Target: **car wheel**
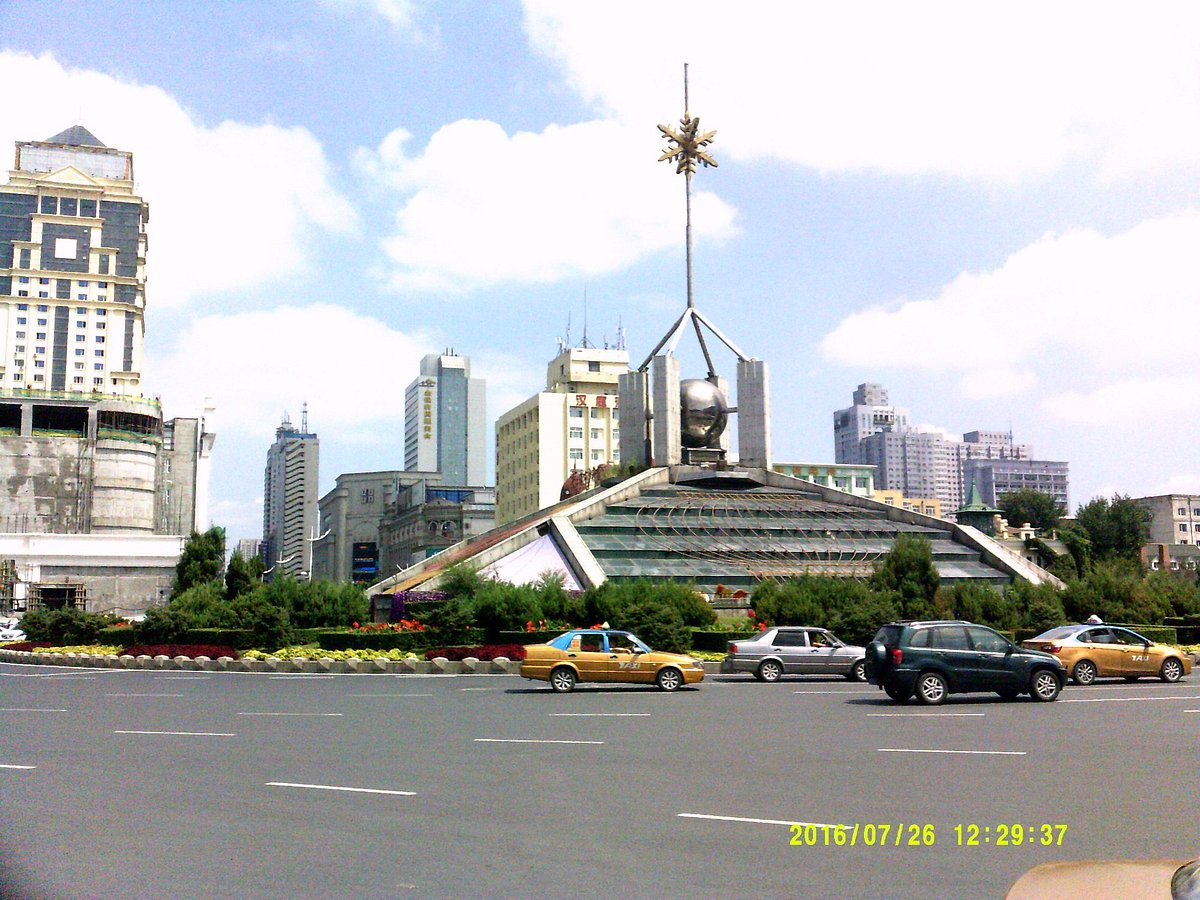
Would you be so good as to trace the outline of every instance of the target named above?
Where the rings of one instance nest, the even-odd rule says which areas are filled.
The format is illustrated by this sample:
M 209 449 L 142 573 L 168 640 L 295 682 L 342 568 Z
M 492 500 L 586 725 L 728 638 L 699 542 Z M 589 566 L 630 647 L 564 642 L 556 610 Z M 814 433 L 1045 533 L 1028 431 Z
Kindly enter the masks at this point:
M 1183 666 L 1177 658 L 1169 657 L 1164 661 L 1160 670 L 1160 677 L 1164 682 L 1171 683 L 1178 681 L 1182 677 L 1183 671 Z
M 938 705 L 944 701 L 948 692 L 948 686 L 946 680 L 939 674 L 935 672 L 925 672 L 917 680 L 915 693 L 920 702 L 927 705 Z
M 851 681 L 860 682 L 866 681 L 866 660 L 858 660 L 852 666 L 846 677 Z
M 906 691 L 895 684 L 885 684 L 884 689 L 885 693 L 893 700 L 900 703 L 906 702 L 911 696 L 911 690 Z
M 1019 695 L 1020 691 L 1011 688 L 997 691 L 997 694 L 1005 701 L 1011 701 L 1016 699 Z
M 1072 672 L 1072 678 L 1076 684 L 1083 686 L 1090 685 L 1096 679 L 1097 671 L 1095 664 L 1090 661 L 1085 659 L 1076 663 Z
M 552 689 L 557 692 L 570 692 L 574 689 L 577 679 L 574 671 L 570 668 L 566 666 L 560 666 L 552 671 L 549 679 Z
M 1058 696 L 1062 686 L 1058 677 L 1051 671 L 1047 669 L 1038 669 L 1031 675 L 1030 694 L 1034 700 L 1040 702 L 1047 702 L 1055 700 Z
M 676 691 L 683 684 L 683 677 L 681 673 L 678 669 L 671 667 L 665 667 L 659 671 L 656 679 L 657 685 L 661 690 L 668 692 Z
M 760 680 L 767 682 L 775 682 L 779 680 L 783 673 L 782 667 L 778 662 L 771 660 L 767 660 L 760 665 L 757 674 Z

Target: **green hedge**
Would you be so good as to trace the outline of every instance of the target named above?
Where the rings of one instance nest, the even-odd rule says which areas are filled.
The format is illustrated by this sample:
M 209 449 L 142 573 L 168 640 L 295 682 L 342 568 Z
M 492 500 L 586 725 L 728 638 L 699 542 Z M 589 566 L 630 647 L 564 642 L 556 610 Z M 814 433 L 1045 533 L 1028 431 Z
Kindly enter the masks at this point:
M 98 635 L 97 642 L 102 645 L 126 647 L 134 643 L 134 638 L 133 629 L 128 626 L 124 626 L 114 627 L 110 626 L 101 629 Z
M 1117 623 L 1108 623 L 1118 627 L 1127 628 L 1137 632 L 1154 642 L 1172 644 L 1178 643 L 1178 636 L 1176 627 Z
M 524 645 L 545 643 L 570 629 L 559 629 L 543 631 L 536 630 L 532 631 L 500 631 L 498 635 L 498 642 L 506 644 L 519 644 Z
M 377 631 L 322 631 L 317 639 L 322 650 L 352 650 L 357 649 L 413 651 L 430 647 L 460 644 L 479 644 L 483 642 L 483 633 L 481 629 L 470 629 L 465 633 L 459 634 L 449 641 L 435 631 L 430 630 L 417 632 Z
M 711 631 L 696 629 L 692 629 L 691 649 L 706 652 L 726 652 L 728 642 L 740 640 L 750 640 L 757 636 L 758 632 L 736 631 Z
M 217 628 L 194 628 L 188 630 L 186 636 L 186 643 L 232 647 L 238 650 L 256 648 L 256 641 L 253 631 L 245 629 Z

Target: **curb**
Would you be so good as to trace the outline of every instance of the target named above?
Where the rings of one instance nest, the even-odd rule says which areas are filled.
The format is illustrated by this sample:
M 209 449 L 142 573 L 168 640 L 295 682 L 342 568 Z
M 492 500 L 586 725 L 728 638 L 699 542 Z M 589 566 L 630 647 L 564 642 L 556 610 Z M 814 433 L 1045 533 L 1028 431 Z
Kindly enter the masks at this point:
M 198 657 L 104 656 L 72 653 L 58 654 L 0 649 L 0 662 L 34 665 L 71 666 L 101 668 L 285 674 L 420 674 L 464 675 L 469 674 L 518 674 L 519 662 L 500 657 L 489 661 L 468 657 L 461 661 L 451 661 L 443 657 L 427 660 L 407 659 L 403 660 L 307 658 L 282 659 L 271 657 L 264 660 Z M 720 674 L 720 663 L 705 661 L 703 665 L 706 676 Z
M 503 656 L 489 661 L 469 657 L 461 661 L 452 661 L 439 657 L 429 661 L 412 659 L 401 660 L 371 659 L 336 660 L 327 657 L 282 659 L 270 657 L 265 660 L 197 657 L 104 656 L 72 653 L 58 654 L 0 649 L 0 662 L 34 665 L 72 666 L 100 668 L 169 670 L 286 674 L 517 674 L 518 665 Z

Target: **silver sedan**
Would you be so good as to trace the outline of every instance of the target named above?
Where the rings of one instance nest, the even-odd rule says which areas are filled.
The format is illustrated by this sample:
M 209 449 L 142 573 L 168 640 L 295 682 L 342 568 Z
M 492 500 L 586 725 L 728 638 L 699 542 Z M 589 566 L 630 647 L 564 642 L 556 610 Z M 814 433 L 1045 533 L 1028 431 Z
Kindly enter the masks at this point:
M 729 642 L 726 657 L 722 662 L 720 670 L 723 674 L 745 673 L 755 675 L 759 680 L 774 682 L 785 674 L 822 675 L 840 675 L 854 681 L 865 681 L 865 651 L 863 647 L 844 644 L 826 629 L 801 626 L 780 626 L 768 629 L 754 636 Z

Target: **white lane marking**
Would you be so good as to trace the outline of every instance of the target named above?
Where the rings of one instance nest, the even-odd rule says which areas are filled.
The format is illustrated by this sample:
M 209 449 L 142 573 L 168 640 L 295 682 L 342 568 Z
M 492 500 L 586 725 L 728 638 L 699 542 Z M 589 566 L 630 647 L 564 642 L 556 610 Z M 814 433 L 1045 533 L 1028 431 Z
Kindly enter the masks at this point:
M 295 674 L 279 674 L 267 676 L 271 679 L 301 680 L 308 679 L 325 679 L 337 677 L 335 675 L 329 674 L 293 673 Z
M 0 764 L 0 769 L 29 770 L 33 770 L 37 766 L 8 764 Z
M 676 817 L 718 821 L 787 826 L 797 825 L 802 826 L 814 826 L 820 828 L 835 828 L 842 829 L 850 826 L 828 823 L 805 822 L 797 820 L 779 820 L 690 813 L 679 813 Z
M 287 716 L 310 717 L 339 717 L 345 715 L 341 713 L 319 713 L 297 712 L 240 712 L 236 715 L 243 716 Z
M 178 694 L 156 693 L 107 693 L 103 696 L 109 697 L 124 698 L 182 698 L 188 695 Z
M 573 744 L 604 745 L 604 741 L 562 740 L 509 739 L 485 738 L 476 738 L 475 742 L 511 743 L 528 744 Z
M 896 748 L 879 748 L 877 752 L 908 753 L 946 754 L 981 755 L 998 755 L 1021 756 L 1028 754 L 1024 751 L 991 751 L 969 750 L 948 750 L 926 749 Z
M 70 674 L 53 672 L 45 673 L 28 673 L 0 672 L 0 675 L 8 677 L 41 678 L 55 678 L 77 680 L 96 680 L 96 675 L 74 675 Z
M 1069 703 L 1108 702 L 1125 702 L 1191 700 L 1200 699 L 1200 695 L 1182 695 L 1170 697 L 1131 697 L 1109 698 L 1065 699 L 1060 700 L 1060 702 Z
M 31 708 L 0 708 L 0 712 L 21 713 L 19 712 L 36 713 L 63 712 L 67 712 L 67 709 Z
M 160 676 L 151 680 L 160 681 L 178 680 L 183 681 L 191 681 L 210 680 L 212 676 Z
M 171 731 L 129 730 L 115 730 L 113 734 L 148 735 L 187 736 L 211 736 L 234 737 L 237 735 L 232 733 L 193 732 Z
M 415 792 L 395 790 L 390 790 L 314 784 L 278 782 L 266 782 L 265 786 L 287 787 L 318 790 L 376 794 L 404 796 L 416 796 Z
M 497 689 L 493 688 L 473 687 L 469 687 L 467 688 L 460 688 L 460 691 L 466 692 L 471 691 L 494 691 Z
M 871 693 L 871 690 L 855 689 L 844 689 L 842 690 L 801 690 L 793 691 L 794 694 L 842 694 L 865 693 Z
M 548 715 L 552 717 L 649 717 L 653 714 L 647 713 L 549 713 Z
M 435 695 L 431 693 L 392 693 L 370 694 L 352 694 L 347 696 L 355 698 L 429 698 Z
M 869 713 L 867 717 L 984 717 L 985 713 Z

